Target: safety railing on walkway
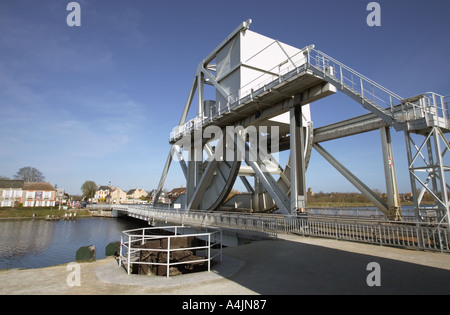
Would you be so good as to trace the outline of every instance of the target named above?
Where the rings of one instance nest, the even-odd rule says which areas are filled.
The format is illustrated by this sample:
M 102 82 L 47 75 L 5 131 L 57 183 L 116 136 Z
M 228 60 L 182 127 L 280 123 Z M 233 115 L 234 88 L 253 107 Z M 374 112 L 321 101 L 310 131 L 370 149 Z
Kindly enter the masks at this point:
M 235 229 L 244 230 L 250 232 L 261 233 L 273 238 L 277 238 L 277 219 L 272 217 L 250 215 L 219 212 L 193 211 L 175 210 L 170 210 L 145 206 L 122 205 L 114 208 L 125 210 L 129 216 L 149 221 L 154 220 L 159 220 L 165 222 L 179 223 L 183 225 L 210 226 L 223 227 L 229 229 Z
M 215 113 L 202 117 L 196 117 L 179 126 L 175 127 L 170 134 L 170 142 L 175 141 L 197 129 L 201 129 L 203 125 L 247 102 L 290 80 L 297 75 L 304 74 L 309 69 L 318 71 L 322 77 L 330 82 L 343 92 L 372 108 L 381 116 L 390 117 L 393 122 L 403 123 L 424 118 L 440 126 L 447 127 L 450 114 L 448 107 L 448 98 L 433 92 L 429 92 L 405 99 L 328 55 L 314 48 L 314 45 L 310 45 L 289 56 L 279 64 L 265 72 L 238 90 L 228 94 L 227 105 L 217 109 Z M 277 44 L 275 40 L 270 46 Z
M 316 217 L 294 218 L 293 219 L 281 218 L 278 224 L 279 232 L 300 234 L 298 235 L 329 238 L 391 246 L 403 247 L 415 249 L 446 252 L 450 252 L 450 236 L 449 225 L 445 224 L 412 222 L 404 222 L 360 219 Z
M 153 227 L 128 230 L 122 232 L 119 259 L 119 265 L 124 266 L 129 275 L 132 270 L 132 265 L 156 266 L 157 274 L 161 273 L 167 277 L 171 276 L 171 267 L 179 265 L 189 265 L 203 263 L 207 262 L 207 271 L 211 271 L 211 262 L 216 258 L 222 262 L 222 232 L 220 229 L 208 228 L 202 233 L 192 233 L 192 228 L 184 226 L 165 226 L 163 231 L 168 231 L 173 233 L 173 235 L 150 234 L 162 229 L 161 227 Z M 192 238 L 203 241 L 203 245 L 198 242 L 192 241 Z M 162 271 L 157 267 L 161 265 L 164 269 Z M 201 253 L 204 256 L 196 256 Z M 153 255 L 151 259 L 148 258 Z
M 445 97 L 433 92 L 429 92 L 405 99 L 363 75 L 324 53 L 315 49 L 310 49 L 308 56 L 308 66 L 319 70 L 323 75 L 323 77 L 329 81 L 342 91 L 361 98 L 360 102 L 364 102 L 378 110 L 381 115 L 387 115 L 391 117 L 393 121 L 406 122 L 424 118 L 442 126 L 447 127 L 449 116 L 448 105 L 445 100 Z M 398 115 L 400 109 L 401 115 Z
M 443 223 L 430 223 L 407 221 L 388 221 L 377 218 L 372 219 L 361 217 L 334 217 L 315 215 L 286 217 L 281 215 L 251 214 L 220 212 L 165 210 L 157 209 L 147 206 L 133 206 L 122 206 L 122 211 L 127 211 L 128 215 L 149 221 L 155 220 L 200 226 L 213 226 L 238 230 L 255 231 L 274 238 L 278 238 L 278 233 L 292 233 L 305 236 L 321 237 L 391 246 L 403 247 L 415 249 L 445 252 L 450 252 L 450 231 L 449 224 Z
M 308 216 L 311 217 L 313 216 L 345 218 L 351 219 L 357 218 L 361 219 L 378 220 L 386 220 L 386 215 L 377 208 L 375 207 L 329 207 L 325 208 L 321 207 L 312 207 L 308 209 Z M 417 221 L 416 218 L 415 211 L 411 208 L 402 208 L 401 213 L 402 221 L 413 222 Z M 423 222 L 438 222 L 437 216 L 430 212 L 426 215 L 422 216 Z

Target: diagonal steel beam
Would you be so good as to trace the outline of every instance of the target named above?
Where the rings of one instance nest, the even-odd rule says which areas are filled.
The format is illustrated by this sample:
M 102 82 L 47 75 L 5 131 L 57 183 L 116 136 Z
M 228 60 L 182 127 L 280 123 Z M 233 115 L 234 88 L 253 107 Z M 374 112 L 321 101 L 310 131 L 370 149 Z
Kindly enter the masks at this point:
M 316 151 L 320 154 L 348 180 L 365 196 L 382 212 L 387 216 L 389 215 L 389 208 L 387 204 L 365 184 L 346 168 L 321 146 L 316 143 L 313 146 Z
M 245 162 L 253 169 L 257 177 L 260 179 L 261 183 L 271 196 L 274 200 L 276 204 L 284 215 L 289 216 L 291 215 L 290 210 L 290 199 L 279 187 L 277 183 L 269 172 L 264 172 L 260 165 L 261 163 L 260 159 L 254 151 L 249 149 L 248 145 L 245 142 L 241 135 L 232 131 L 231 129 L 227 129 L 227 133 L 229 137 L 235 141 L 237 148 L 245 158 Z
M 219 150 L 215 153 L 212 152 L 212 149 L 209 144 L 205 144 L 205 150 L 208 155 L 208 163 L 206 168 L 201 175 L 201 177 L 190 199 L 191 200 L 187 200 L 187 209 L 197 209 L 202 199 L 205 192 L 209 186 L 212 178 L 217 170 L 218 162 L 217 164 L 219 158 L 222 153 Z M 217 145 L 218 148 L 223 145 L 223 136 Z

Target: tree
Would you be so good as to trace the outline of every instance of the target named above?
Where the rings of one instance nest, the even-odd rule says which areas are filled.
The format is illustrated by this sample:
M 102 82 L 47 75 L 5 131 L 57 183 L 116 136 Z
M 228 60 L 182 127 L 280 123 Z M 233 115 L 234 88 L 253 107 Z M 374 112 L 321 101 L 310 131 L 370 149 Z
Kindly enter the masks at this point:
M 82 186 L 81 189 L 83 193 L 83 197 L 88 198 L 92 198 L 95 196 L 95 192 L 96 192 L 98 188 L 95 182 L 93 181 L 88 181 L 90 180 L 86 181 L 85 181 Z
M 28 167 L 22 167 L 14 176 L 15 179 L 22 180 L 26 182 L 43 182 L 45 181 L 45 177 L 43 176 L 42 172 L 35 168 L 30 166 L 26 166 Z

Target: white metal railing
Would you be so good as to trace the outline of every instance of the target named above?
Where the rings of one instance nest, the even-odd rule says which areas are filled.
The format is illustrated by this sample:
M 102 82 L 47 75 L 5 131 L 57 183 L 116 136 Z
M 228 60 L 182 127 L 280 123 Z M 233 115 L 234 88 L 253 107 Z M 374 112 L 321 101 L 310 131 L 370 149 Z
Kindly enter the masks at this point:
M 376 244 L 411 248 L 416 249 L 446 252 L 450 252 L 450 233 L 448 224 L 436 224 L 413 222 L 399 222 L 375 220 L 352 219 L 317 217 L 307 218 L 283 219 L 278 223 L 279 230 L 284 229 L 284 233 L 294 233 L 306 236 L 312 236 Z
M 308 65 L 320 70 L 325 75 L 332 80 L 336 87 L 346 89 L 368 101 L 382 109 L 388 109 L 387 113 L 395 120 L 399 120 L 404 122 L 424 118 L 437 120 L 440 118 L 449 119 L 448 104 L 444 101 L 444 97 L 433 92 L 429 92 L 405 99 L 340 62 L 324 53 L 315 49 L 310 49 L 308 56 Z M 398 113 L 398 107 L 400 107 L 402 116 L 394 115 L 394 111 Z
M 173 232 L 173 235 L 163 235 L 147 234 L 150 232 L 162 229 L 161 227 L 153 227 L 136 229 L 123 231 L 121 237 L 121 244 L 119 256 L 119 265 L 124 266 L 129 274 L 131 273 L 131 265 L 166 266 L 166 277 L 170 277 L 170 267 L 183 264 L 191 264 L 207 262 L 207 270 L 211 271 L 211 261 L 217 257 L 222 262 L 222 230 L 208 228 L 204 233 L 193 233 L 185 234 L 186 230 L 192 228 L 184 226 L 166 226 L 162 228 L 167 231 Z M 195 255 L 196 259 L 178 261 L 180 260 L 172 258 L 177 251 L 192 251 L 197 254 L 197 251 L 203 251 L 206 257 L 202 258 Z M 204 245 L 185 247 L 174 246 L 177 239 L 186 238 L 193 237 L 205 241 Z M 142 261 L 140 258 L 143 253 L 163 254 L 166 262 L 146 261 Z M 146 242 L 159 240 L 160 247 L 155 244 L 151 247 L 142 247 Z
M 382 112 L 391 117 L 394 121 L 405 122 L 418 119 L 425 118 L 447 126 L 447 121 L 450 117 L 448 106 L 449 102 L 448 98 L 433 92 L 429 92 L 405 99 L 319 50 L 314 49 L 313 44 L 302 49 L 294 55 L 289 56 L 279 64 L 268 70 L 238 90 L 229 94 L 226 105 L 219 106 L 214 115 L 193 118 L 181 126 L 177 126 L 170 132 L 170 142 L 175 141 L 219 116 L 251 100 L 257 96 L 268 91 L 275 86 L 306 70 L 310 66 L 322 72 L 324 76 L 331 79 L 335 86 L 361 97 L 365 101 L 377 106 Z
M 240 214 L 225 212 L 216 212 L 154 209 L 148 206 L 130 206 L 122 207 L 122 211 L 127 211 L 128 215 L 146 220 L 160 220 L 185 224 L 222 227 L 228 229 L 235 229 L 258 232 L 276 238 L 279 233 L 294 233 L 306 236 L 323 237 L 401 247 L 446 252 L 450 252 L 450 231 L 449 224 L 439 223 L 404 221 L 384 221 L 379 218 L 373 219 L 359 217 L 351 218 L 320 216 L 288 217 L 280 215 L 254 214 Z
M 229 229 L 234 229 L 245 230 L 249 232 L 262 233 L 270 237 L 277 238 L 277 219 L 274 217 L 269 217 L 262 215 L 251 215 L 222 212 L 190 211 L 180 210 L 171 210 L 142 205 L 120 205 L 122 206 L 113 208 L 119 210 L 126 211 L 129 216 L 149 221 L 154 220 L 161 220 L 165 222 L 172 222 L 176 223 L 201 226 L 210 226 L 223 227 Z
M 342 207 L 330 208 L 316 207 L 308 208 L 308 217 L 315 216 L 337 217 L 350 218 L 375 219 L 385 220 L 387 216 L 376 207 Z M 401 216 L 403 221 L 413 222 L 416 221 L 416 216 L 414 210 L 406 208 L 402 208 Z M 431 222 L 437 222 L 435 216 L 429 215 L 423 218 Z

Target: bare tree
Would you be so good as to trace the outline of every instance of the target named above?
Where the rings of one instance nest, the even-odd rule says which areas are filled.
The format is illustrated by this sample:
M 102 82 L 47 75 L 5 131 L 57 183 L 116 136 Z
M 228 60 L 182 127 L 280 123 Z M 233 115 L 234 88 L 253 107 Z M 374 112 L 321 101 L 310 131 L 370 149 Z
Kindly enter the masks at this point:
M 22 180 L 26 182 L 43 182 L 45 181 L 45 177 L 44 177 L 42 172 L 35 168 L 30 166 L 26 166 L 28 167 L 22 167 L 14 176 L 15 180 L 16 179 Z

